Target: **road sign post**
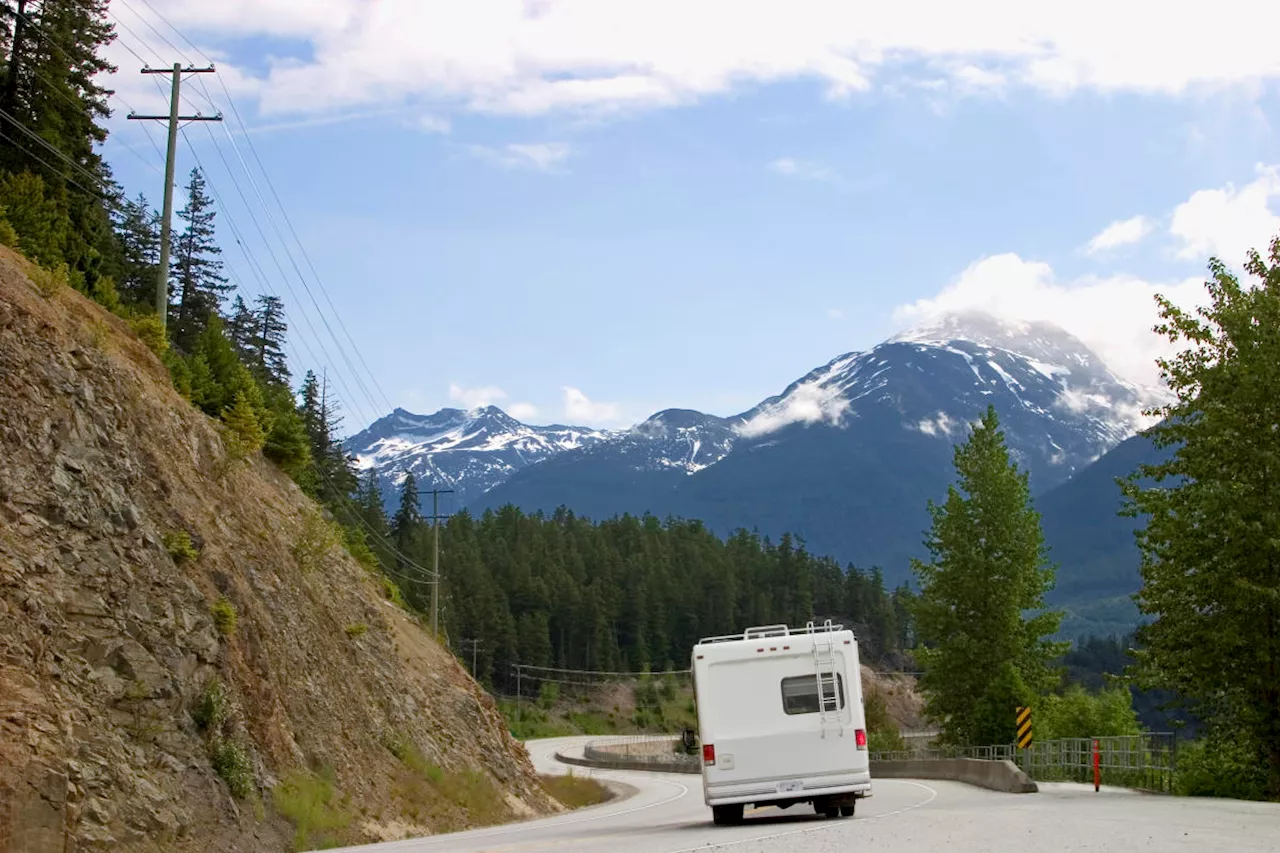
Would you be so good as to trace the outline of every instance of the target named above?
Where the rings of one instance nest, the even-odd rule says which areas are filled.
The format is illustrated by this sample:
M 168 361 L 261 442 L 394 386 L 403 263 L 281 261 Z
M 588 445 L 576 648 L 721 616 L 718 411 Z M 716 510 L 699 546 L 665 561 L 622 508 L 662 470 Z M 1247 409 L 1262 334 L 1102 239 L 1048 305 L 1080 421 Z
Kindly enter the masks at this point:
M 1019 706 L 1017 709 L 1017 745 L 1019 749 L 1024 749 L 1029 748 L 1033 741 L 1032 730 L 1031 707 L 1025 707 Z

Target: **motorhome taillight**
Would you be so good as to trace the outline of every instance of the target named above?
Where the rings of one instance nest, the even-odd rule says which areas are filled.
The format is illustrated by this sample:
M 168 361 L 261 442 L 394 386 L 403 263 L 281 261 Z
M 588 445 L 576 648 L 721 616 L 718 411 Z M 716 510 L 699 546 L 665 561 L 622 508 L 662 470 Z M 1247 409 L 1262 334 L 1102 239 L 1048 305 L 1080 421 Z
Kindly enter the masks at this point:
M 704 764 L 709 766 L 715 764 L 715 750 L 713 744 L 704 744 L 702 749 L 703 753 Z
M 866 731 L 862 729 L 857 729 L 855 733 L 856 739 L 856 745 L 858 749 L 866 749 L 867 745 L 867 738 Z

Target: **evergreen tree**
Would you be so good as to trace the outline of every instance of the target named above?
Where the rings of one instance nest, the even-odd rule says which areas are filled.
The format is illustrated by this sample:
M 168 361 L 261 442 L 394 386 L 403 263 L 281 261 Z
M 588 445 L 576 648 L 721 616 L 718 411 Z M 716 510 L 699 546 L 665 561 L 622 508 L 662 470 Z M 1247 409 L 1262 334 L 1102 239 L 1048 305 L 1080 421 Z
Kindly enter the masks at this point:
M 1270 244 L 1269 263 L 1252 250 L 1244 270 L 1259 281 L 1248 289 L 1216 257 L 1208 265 L 1213 278 L 1206 285 L 1211 304 L 1195 313 L 1184 311 L 1163 297 L 1157 297 L 1163 321 L 1156 330 L 1172 342 L 1185 341 L 1185 348 L 1173 358 L 1159 360 L 1162 374 L 1177 399 L 1155 412 L 1163 419 L 1150 433 L 1157 447 L 1177 447 L 1172 457 L 1161 465 L 1144 465 L 1122 484 L 1127 500 L 1126 513 L 1150 516 L 1137 538 L 1142 553 L 1140 610 L 1155 619 L 1139 628 L 1136 672 L 1142 685 L 1175 691 L 1211 729 L 1211 737 L 1255 757 L 1257 768 L 1265 768 L 1269 796 L 1280 796 L 1280 428 L 1280 236 Z M 1139 481 L 1148 477 L 1156 484 L 1145 489 Z
M 215 241 L 215 213 L 212 200 L 205 192 L 205 179 L 197 167 L 192 170 L 187 190 L 187 203 L 177 215 L 186 225 L 174 242 L 171 265 L 176 303 L 176 315 L 173 319 L 173 338 L 176 346 L 183 352 L 189 352 L 212 316 L 218 313 L 223 296 L 233 289 L 222 272 L 221 249 Z
M 160 213 L 151 208 L 144 195 L 140 194 L 136 200 L 123 200 L 117 214 L 116 227 L 121 245 L 122 263 L 120 290 L 127 302 L 138 305 L 154 306 L 160 251 Z
M 950 486 L 944 505 L 928 504 L 934 524 L 925 542 L 932 556 L 931 562 L 912 561 L 922 590 L 915 609 L 921 647 L 917 652 L 925 671 L 919 683 L 926 696 L 926 713 L 941 724 L 942 739 L 949 743 L 1002 744 L 1014 740 L 1016 708 L 1052 688 L 1056 679 L 1048 664 L 1066 649 L 1044 639 L 1056 632 L 1062 614 L 1043 611 L 1045 593 L 1052 587 L 1053 569 L 1047 562 L 1038 515 L 1031 505 L 1026 473 L 1010 461 L 994 408 L 990 407 L 967 441 L 953 452 L 960 487 Z M 1026 611 L 1042 611 L 1027 619 Z
M 342 420 L 337 413 L 337 402 L 325 383 L 318 379 L 312 370 L 305 374 L 300 392 L 302 399 L 300 410 L 302 422 L 310 443 L 311 456 L 317 481 L 317 496 L 327 505 L 335 509 L 345 505 L 359 484 L 353 461 L 335 438 Z
M 259 376 L 264 381 L 287 385 L 289 380 L 289 373 L 284 348 L 287 329 L 284 312 L 283 302 L 278 296 L 258 295 L 256 302 L 257 309 L 253 313 L 254 324 L 249 340 L 253 361 Z
M 96 148 L 108 135 L 100 122 L 110 114 L 106 99 L 110 92 L 97 84 L 103 73 L 116 70 L 103 58 L 102 51 L 115 37 L 107 16 L 107 0 L 10 0 L 4 4 L 4 18 L 12 25 L 0 33 L 5 60 L 0 89 L 0 126 L 6 141 L 0 148 L 0 171 L 12 174 L 29 172 L 44 184 L 47 197 L 56 204 L 56 228 L 65 234 L 58 256 L 47 261 L 68 263 L 75 286 L 89 294 L 102 276 L 120 277 L 120 252 L 103 199 L 119 194 Z
M 254 312 L 249 308 L 241 295 L 237 294 L 234 299 L 227 322 L 227 333 L 236 351 L 243 361 L 252 363 L 254 351 L 253 338 L 257 322 Z
M 390 524 L 391 541 L 397 552 L 395 566 L 399 577 L 418 577 L 421 573 L 414 565 L 423 565 L 419 559 L 424 524 L 419 507 L 419 496 L 415 476 L 411 472 L 406 474 L 400 493 L 400 504 Z M 404 589 L 407 599 L 420 608 L 426 600 L 425 583 L 429 578 L 418 578 L 418 582 Z

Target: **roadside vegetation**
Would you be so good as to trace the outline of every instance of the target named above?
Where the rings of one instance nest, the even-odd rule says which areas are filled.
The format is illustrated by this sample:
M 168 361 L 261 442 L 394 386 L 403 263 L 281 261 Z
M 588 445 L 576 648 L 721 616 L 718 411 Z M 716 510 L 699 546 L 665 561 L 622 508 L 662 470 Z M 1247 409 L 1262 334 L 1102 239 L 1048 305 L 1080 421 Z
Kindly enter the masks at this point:
M 1174 791 L 1184 794 L 1280 800 L 1280 516 L 1276 473 L 1280 468 L 1280 240 L 1277 236 L 1266 259 L 1254 250 L 1245 269 L 1252 280 L 1244 285 L 1218 259 L 1210 261 L 1206 308 L 1190 313 L 1157 296 L 1162 322 L 1157 329 L 1178 351 L 1158 364 L 1176 399 L 1147 413 L 1160 420 L 1149 432 L 1158 447 L 1175 449 L 1172 459 L 1160 465 L 1145 465 L 1117 483 L 1127 501 L 1122 514 L 1136 518 L 1143 587 L 1135 598 L 1146 621 L 1131 638 L 1095 638 L 1072 649 L 1052 641 L 1063 614 L 1044 605 L 1055 578 L 1023 472 L 1011 460 L 992 409 L 955 451 L 956 482 L 940 505 L 929 504 L 933 522 L 927 541 L 932 559 L 913 563 L 922 592 L 912 603 L 918 645 L 911 652 L 921 666 L 928 715 L 941 726 L 940 743 L 960 745 L 1008 744 L 1015 740 L 1015 708 L 1031 705 L 1036 740 L 1141 734 L 1136 696 L 1147 719 L 1195 734 L 1195 740 L 1180 745 Z

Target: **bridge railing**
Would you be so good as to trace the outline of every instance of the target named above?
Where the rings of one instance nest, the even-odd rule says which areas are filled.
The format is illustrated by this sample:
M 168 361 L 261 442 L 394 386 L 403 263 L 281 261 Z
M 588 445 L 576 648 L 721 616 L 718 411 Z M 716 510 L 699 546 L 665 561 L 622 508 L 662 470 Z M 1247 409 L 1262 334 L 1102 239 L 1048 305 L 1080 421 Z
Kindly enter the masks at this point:
M 963 747 L 938 747 L 872 752 L 871 760 L 918 760 L 968 758 L 1012 761 L 1036 781 L 1063 781 L 1092 782 L 1094 777 L 1094 742 L 1098 747 L 1098 769 L 1103 784 L 1146 790 L 1168 792 L 1173 789 L 1176 766 L 1176 737 L 1171 733 L 1148 733 L 1143 735 L 1090 738 L 1070 738 L 1035 742 L 1025 749 L 1009 744 Z

